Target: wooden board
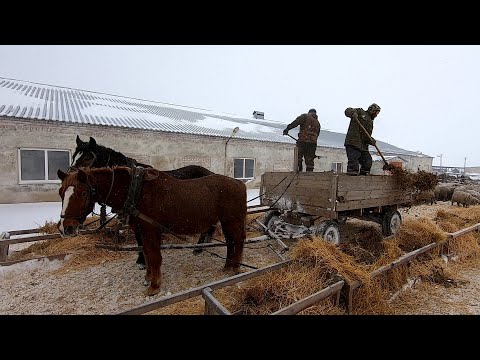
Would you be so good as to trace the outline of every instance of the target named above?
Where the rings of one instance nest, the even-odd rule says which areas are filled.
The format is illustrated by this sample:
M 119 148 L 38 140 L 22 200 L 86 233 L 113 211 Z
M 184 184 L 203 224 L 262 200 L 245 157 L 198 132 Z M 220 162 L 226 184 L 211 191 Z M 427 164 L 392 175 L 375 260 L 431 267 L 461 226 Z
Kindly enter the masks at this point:
M 315 207 L 323 210 L 332 208 L 331 188 L 332 180 L 334 174 L 332 172 L 322 173 L 311 173 L 304 172 L 300 173 L 290 172 L 275 172 L 271 173 L 265 173 L 262 175 L 261 188 L 261 204 L 271 206 L 274 204 L 275 207 L 284 210 L 293 210 L 301 212 L 305 212 L 303 206 Z
M 261 186 L 261 204 L 271 206 L 284 210 L 293 210 L 314 215 L 320 215 L 335 218 L 337 216 L 328 213 L 341 211 L 401 204 L 410 202 L 410 195 L 400 188 L 401 186 L 393 176 L 383 175 L 355 176 L 349 176 L 345 174 L 336 174 L 332 172 L 303 172 L 299 173 L 291 172 L 267 172 L 262 175 Z
M 355 176 L 349 176 L 345 174 L 340 174 L 338 177 L 338 191 L 359 190 L 395 190 L 401 188 L 401 184 L 399 184 L 393 176 L 383 175 Z

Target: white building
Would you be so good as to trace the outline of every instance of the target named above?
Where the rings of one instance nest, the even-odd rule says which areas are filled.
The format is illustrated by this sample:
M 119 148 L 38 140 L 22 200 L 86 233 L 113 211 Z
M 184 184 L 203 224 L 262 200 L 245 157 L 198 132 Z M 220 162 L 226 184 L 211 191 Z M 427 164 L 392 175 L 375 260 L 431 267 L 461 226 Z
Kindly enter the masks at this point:
M 88 141 L 91 135 L 100 144 L 161 170 L 170 170 L 190 164 L 202 165 L 214 172 L 245 180 L 248 188 L 258 188 L 261 174 L 267 171 L 290 171 L 295 169 L 295 140 L 281 134 L 287 123 L 266 119 L 261 111 L 254 111 L 252 118 L 248 118 L 202 109 L 131 98 L 43 84 L 0 78 L 0 203 L 59 201 L 57 169 L 66 170 L 69 166 L 77 134 L 84 141 Z M 323 156 L 315 161 L 315 171 L 345 171 L 347 160 L 344 145 L 345 134 L 322 130 L 318 140 L 317 155 Z M 377 140 L 377 145 L 385 156 L 401 156 L 407 169 L 415 171 L 419 168 L 431 172 L 432 157 L 405 150 Z M 382 173 L 381 167 L 372 169 L 372 173 Z M 297 137 L 297 128 L 290 131 L 291 136 Z M 238 127 L 238 131 L 232 138 L 233 130 Z M 372 154 L 376 153 L 375 148 L 371 147 Z

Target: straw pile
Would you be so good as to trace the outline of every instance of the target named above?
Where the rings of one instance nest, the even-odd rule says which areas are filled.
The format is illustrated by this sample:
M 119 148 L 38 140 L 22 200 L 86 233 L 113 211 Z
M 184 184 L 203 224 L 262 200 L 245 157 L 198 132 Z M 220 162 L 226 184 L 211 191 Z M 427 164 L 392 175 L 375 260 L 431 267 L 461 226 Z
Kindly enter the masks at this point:
M 469 210 L 452 208 L 452 212 L 438 211 L 437 223 L 425 218 L 405 221 L 399 233 L 394 237 L 374 244 L 359 237 L 357 242 L 343 245 L 337 248 L 322 241 L 299 241 L 292 251 L 292 257 L 296 260 L 290 267 L 253 279 L 245 285 L 237 303 L 228 302 L 233 310 L 248 314 L 268 314 L 307 296 L 331 284 L 336 274 L 341 275 L 349 284 L 358 279 L 364 284 L 354 292 L 353 303 L 353 314 L 394 314 L 398 312 L 397 305 L 391 302 L 392 297 L 406 285 L 409 279 L 416 279 L 445 286 L 455 286 L 457 282 L 454 271 L 440 258 L 438 247 L 417 257 L 408 265 L 404 265 L 391 270 L 372 280 L 369 275 L 375 269 L 390 263 L 404 254 L 434 242 L 439 242 L 445 239 L 444 224 L 452 221 L 462 224 L 462 228 L 480 222 L 480 206 Z M 454 251 L 458 259 L 480 255 L 477 234 L 472 234 L 456 239 L 450 246 L 450 251 Z M 343 308 L 334 307 L 331 298 L 302 312 L 310 314 L 335 314 L 344 312 Z M 358 233 L 369 231 L 373 238 L 379 237 L 372 228 L 368 228 Z M 460 228 L 453 228 L 448 231 L 455 231 Z M 348 255 L 339 249 L 353 254 Z M 221 292 L 217 295 L 221 300 Z
M 61 269 L 76 269 L 88 267 L 123 257 L 125 253 L 113 252 L 103 249 L 96 248 L 95 245 L 100 242 L 105 242 L 107 235 L 103 232 L 96 234 L 80 235 L 73 237 L 60 238 L 42 241 L 36 241 L 26 248 L 10 254 L 8 260 L 25 260 L 37 257 L 64 254 L 70 254 L 72 255 L 58 271 L 65 271 Z M 43 226 L 39 227 L 38 232 L 51 234 L 58 233 L 57 223 L 51 222 L 46 222 Z M 85 227 L 93 229 L 99 225 L 99 218 L 95 216 L 87 218 Z M 116 225 L 116 218 L 107 225 L 112 226 Z
M 377 226 L 358 225 L 358 230 L 352 238 L 336 247 L 317 238 L 294 241 L 287 254 L 293 261 L 290 266 L 235 285 L 216 290 L 214 294 L 230 312 L 238 314 L 270 314 L 318 291 L 337 281 L 339 274 L 349 285 L 359 281 L 364 284 L 353 293 L 353 314 L 396 314 L 399 310 L 398 300 L 402 296 L 397 296 L 412 279 L 418 279 L 425 283 L 432 283 L 444 286 L 455 286 L 460 282 L 456 277 L 454 264 L 441 260 L 438 247 L 417 257 L 408 265 L 404 265 L 375 278 L 369 277 L 372 271 L 391 262 L 404 254 L 434 242 L 440 242 L 446 238 L 446 232 L 453 232 L 480 222 L 480 206 L 473 206 L 468 208 L 450 207 L 446 210 L 439 210 L 433 220 L 421 217 L 414 220 L 405 220 L 398 234 L 383 241 Z M 37 254 L 48 255 L 58 253 L 71 252 L 75 254 L 59 272 L 75 267 L 90 266 L 122 257 L 125 253 L 94 248 L 96 242 L 105 240 L 100 234 L 82 235 L 75 238 L 56 239 L 35 244 L 24 250 L 25 254 Z M 479 234 L 471 233 L 451 241 L 448 249 L 456 261 L 476 261 L 480 256 Z M 204 302 L 201 296 L 151 312 L 155 314 L 202 314 Z M 344 306 L 336 307 L 333 296 L 302 312 L 301 314 L 345 314 Z M 248 237 L 260 236 L 263 232 L 254 221 L 262 214 L 252 214 L 247 220 Z M 187 241 L 196 242 L 199 237 L 189 237 Z M 179 243 L 178 237 L 170 240 Z M 217 233 L 213 237 L 221 237 L 221 233 Z
M 435 174 L 423 171 L 423 170 L 413 173 L 409 171 L 397 168 L 392 171 L 395 179 L 402 189 L 410 191 L 413 193 L 417 192 L 430 190 L 435 188 L 438 183 L 438 178 Z

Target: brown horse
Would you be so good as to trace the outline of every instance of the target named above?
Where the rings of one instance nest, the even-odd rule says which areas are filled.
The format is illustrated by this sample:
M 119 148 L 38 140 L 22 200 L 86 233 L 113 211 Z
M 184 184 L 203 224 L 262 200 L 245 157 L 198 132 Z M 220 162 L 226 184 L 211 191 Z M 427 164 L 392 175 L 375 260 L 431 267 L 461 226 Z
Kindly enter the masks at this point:
M 142 187 L 138 191 L 138 201 L 133 201 L 134 207 L 129 218 L 129 225 L 143 236 L 143 250 L 146 258 L 147 270 L 145 279 L 151 282 L 146 294 L 153 295 L 159 292 L 161 281 L 160 270 L 162 259 L 160 248 L 162 232 L 167 231 L 177 234 L 188 235 L 206 232 L 215 223 L 220 220 L 227 247 L 227 255 L 224 269 L 238 272 L 242 256 L 246 233 L 246 186 L 240 181 L 226 176 L 215 174 L 195 179 L 179 180 L 163 172 L 153 169 L 146 169 Z M 126 204 L 132 204 L 132 187 L 135 171 L 128 167 L 115 167 L 113 168 L 83 169 L 65 173 L 58 169 L 57 173 L 62 182 L 59 192 L 62 202 L 61 218 L 58 228 L 62 236 L 74 236 L 78 234 L 78 226 L 84 222 L 88 211 L 95 202 L 104 203 L 113 208 L 124 208 Z
M 91 136 L 88 142 L 84 141 L 83 142 L 77 134 L 76 141 L 77 146 L 73 156 L 74 162 L 70 169 L 74 170 L 80 167 L 99 168 L 103 167 L 124 166 L 132 167 L 139 166 L 145 168 L 152 168 L 152 166 L 141 163 L 134 159 L 126 156 L 120 152 L 96 143 L 98 142 Z M 166 171 L 164 172 L 178 179 L 192 179 L 214 174 L 213 172 L 199 165 L 188 165 L 181 168 Z M 212 224 L 209 230 L 205 233 L 201 234 L 198 243 L 210 242 L 211 239 L 216 229 L 216 224 Z M 145 260 L 143 252 L 139 251 L 136 262 L 140 268 L 145 268 Z M 140 233 L 135 231 L 135 238 L 139 246 L 142 246 L 143 241 Z M 197 249 L 193 252 L 197 254 L 201 252 L 201 249 Z M 75 160 L 76 154 L 80 154 L 79 158 Z

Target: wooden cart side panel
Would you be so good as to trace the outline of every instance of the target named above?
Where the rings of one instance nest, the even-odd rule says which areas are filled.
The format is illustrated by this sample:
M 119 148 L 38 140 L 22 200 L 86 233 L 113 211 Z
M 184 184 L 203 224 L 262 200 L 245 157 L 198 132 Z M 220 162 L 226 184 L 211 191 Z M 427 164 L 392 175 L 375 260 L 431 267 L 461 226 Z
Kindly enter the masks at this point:
M 277 208 L 288 210 L 295 210 L 304 213 L 303 206 L 316 207 L 327 209 L 331 209 L 331 190 L 333 173 L 294 173 L 276 172 L 274 173 L 265 173 L 262 175 L 261 186 L 262 193 L 261 200 L 261 204 L 270 206 L 274 203 Z M 282 198 L 276 203 L 280 196 Z
M 355 176 L 341 175 L 338 179 L 338 185 L 336 211 L 340 211 L 382 206 L 395 205 L 409 202 L 411 197 L 409 193 L 403 190 L 395 177 L 386 175 L 382 176 Z
M 337 219 L 338 215 L 336 211 L 331 210 L 327 208 L 321 208 L 316 206 L 312 206 L 304 205 L 303 208 L 303 212 L 314 216 L 319 216 L 324 217 L 330 219 Z
M 283 193 L 285 191 L 291 194 L 302 193 L 314 194 L 319 191 L 330 191 L 331 184 L 327 183 L 319 183 L 316 187 L 308 186 L 302 182 L 294 182 L 290 183 L 283 183 L 275 187 L 276 183 L 274 186 L 267 186 L 267 191 L 266 195 L 268 195 L 268 192 L 279 192 Z
M 359 176 L 350 176 L 343 174 L 338 177 L 338 192 L 353 190 L 395 190 L 400 189 L 400 185 L 397 181 L 395 177 L 391 176 L 383 175 Z
M 401 204 L 405 204 L 411 201 L 411 195 L 401 189 L 400 185 L 393 176 L 349 176 L 345 174 L 335 174 L 331 172 L 310 173 L 278 172 L 272 172 L 262 174 L 262 188 L 265 195 L 261 197 L 261 204 L 271 206 L 274 202 L 276 208 L 287 210 L 293 210 L 315 215 L 320 215 L 324 216 L 330 214 L 329 217 L 336 216 L 335 212 L 349 210 Z M 275 203 L 280 196 L 280 201 Z
M 307 172 L 302 173 L 288 172 L 267 172 L 262 175 L 262 181 L 265 185 L 270 186 L 274 186 L 281 182 L 288 184 L 291 180 L 293 184 L 294 182 L 301 183 L 306 186 L 320 186 L 322 187 L 326 185 L 318 185 L 324 182 L 329 183 L 334 176 L 333 172 L 325 172 L 321 173 Z
M 270 206 L 275 203 L 275 207 L 287 210 L 296 210 L 302 212 L 302 206 L 305 205 L 314 206 L 322 208 L 331 208 L 330 192 L 326 190 L 318 191 L 313 194 L 311 190 L 302 189 L 294 193 L 289 192 L 290 188 L 284 193 L 282 189 L 275 190 L 263 196 L 262 205 Z
M 388 197 L 395 198 L 405 196 L 405 192 L 402 190 L 376 190 L 368 191 L 354 190 L 349 191 L 339 191 L 337 195 L 337 202 L 347 202 L 356 200 L 375 199 L 390 198 Z
M 347 203 L 336 203 L 336 211 L 340 211 L 351 210 L 366 208 L 385 206 L 392 205 L 404 204 L 410 202 L 403 196 L 399 197 L 393 197 L 374 199 L 354 200 Z
M 335 175 L 332 179 L 330 189 L 330 208 L 332 211 L 336 211 L 336 206 L 337 200 L 336 202 L 337 196 L 338 176 L 339 175 Z

